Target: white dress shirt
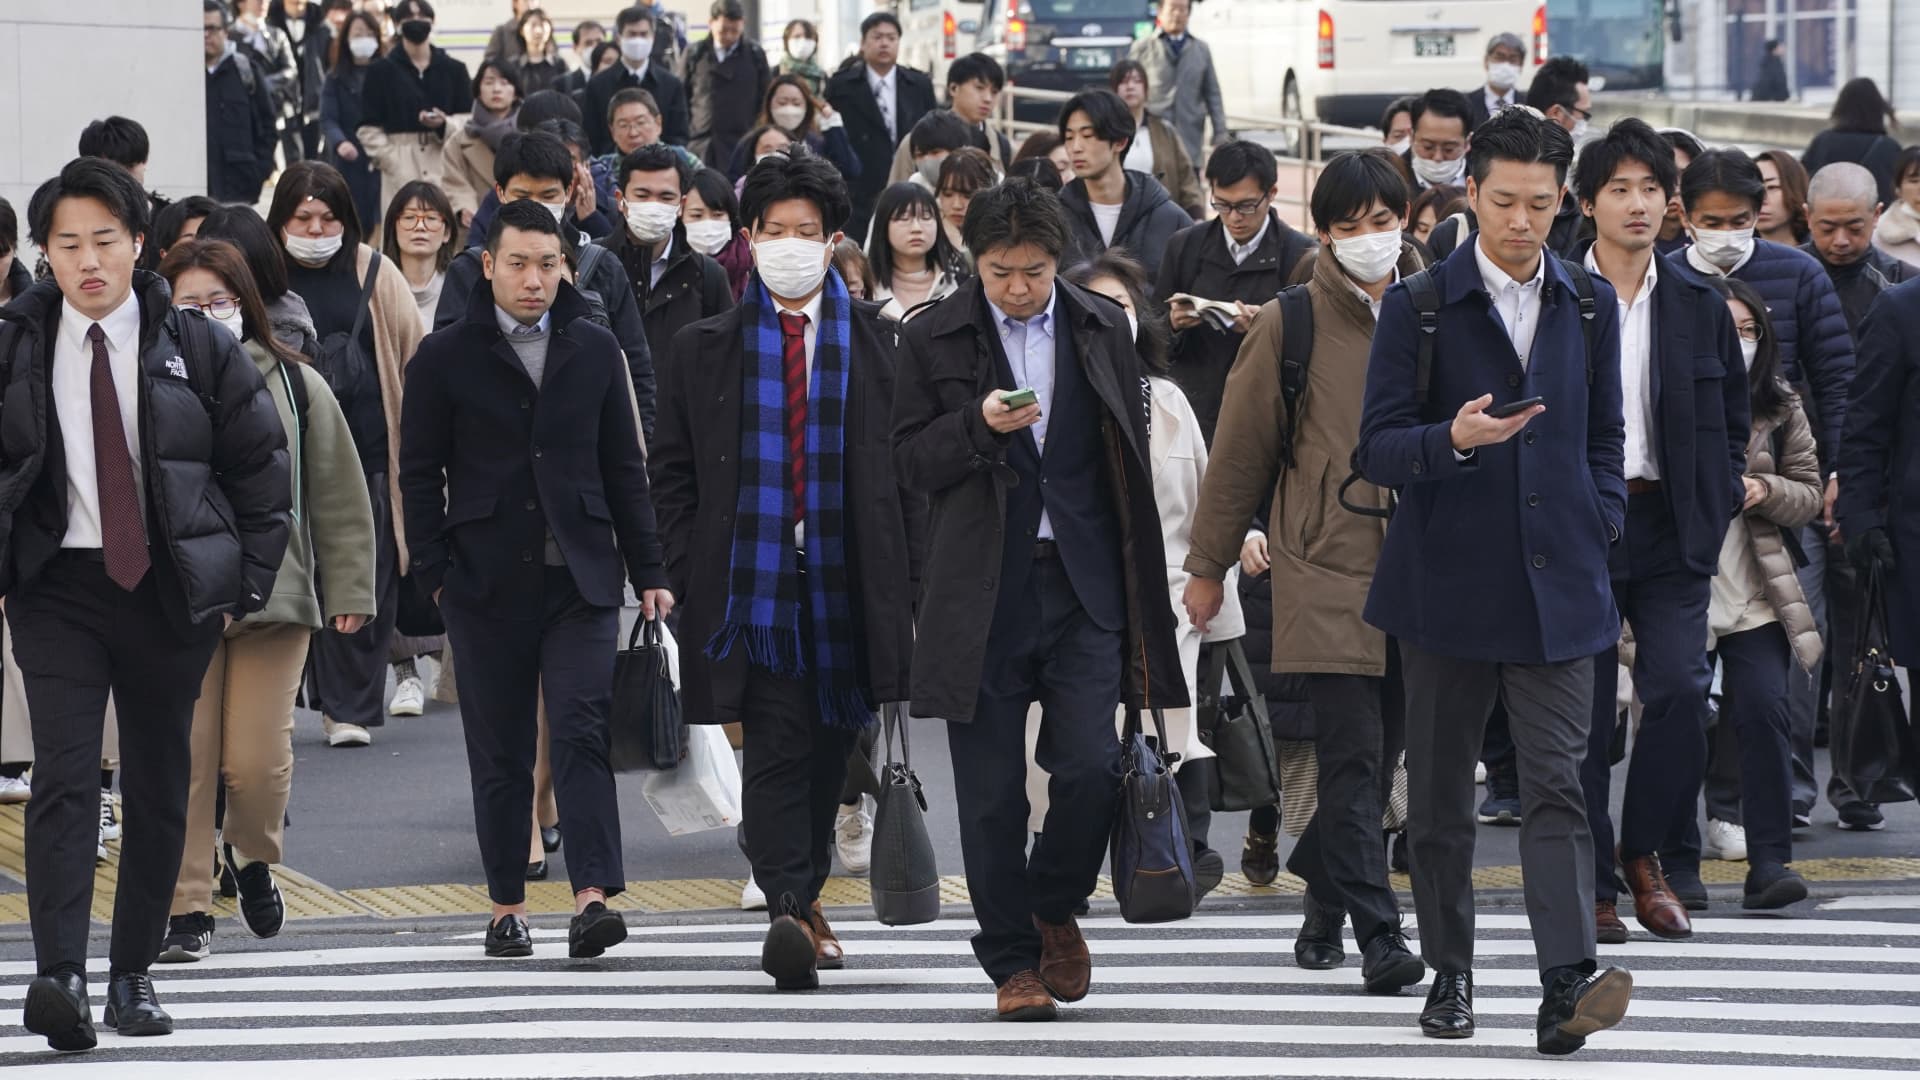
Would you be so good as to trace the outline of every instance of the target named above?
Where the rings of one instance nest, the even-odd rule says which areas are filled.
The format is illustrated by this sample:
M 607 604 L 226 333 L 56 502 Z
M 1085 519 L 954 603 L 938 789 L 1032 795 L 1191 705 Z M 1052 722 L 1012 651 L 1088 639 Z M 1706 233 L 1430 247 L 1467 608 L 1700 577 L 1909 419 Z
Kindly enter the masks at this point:
M 1484 102 L 1490 117 L 1518 104 L 1516 90 L 1511 88 L 1504 94 L 1496 93 L 1491 86 L 1483 86 Z
M 1523 370 L 1527 369 L 1540 316 L 1547 254 L 1540 255 L 1535 274 L 1525 283 L 1515 280 L 1491 261 L 1484 252 L 1484 237 L 1479 237 L 1474 246 L 1474 252 L 1485 290 L 1489 295 L 1507 333 Z
M 636 66 L 627 61 L 623 56 L 621 60 L 627 71 L 636 82 L 644 79 L 651 59 L 644 59 Z
M 1656 422 L 1651 380 L 1652 353 L 1651 330 L 1652 298 L 1657 280 L 1659 259 L 1656 254 L 1650 261 L 1642 284 L 1630 303 L 1625 288 L 1616 290 L 1620 329 L 1620 351 L 1625 431 L 1625 475 L 1627 479 L 1659 480 L 1660 476 L 1658 457 L 1654 444 Z M 1584 261 L 1588 269 L 1598 276 L 1600 271 L 1591 248 Z
M 824 289 L 799 308 L 790 307 L 785 300 L 773 297 L 777 313 L 799 313 L 805 315 L 807 321 L 803 331 L 803 340 L 806 377 L 810 391 L 817 337 L 817 329 L 822 315 Z M 803 518 L 795 524 L 794 539 L 796 548 L 804 550 L 805 524 Z
M 1243 265 L 1246 259 L 1258 248 L 1271 224 L 1272 217 L 1270 213 L 1263 221 L 1259 229 L 1244 246 L 1234 240 L 1230 232 L 1226 231 L 1224 222 L 1222 226 L 1223 237 L 1230 255 L 1238 265 Z
M 1343 275 L 1348 287 L 1367 305 L 1376 325 L 1379 319 L 1384 298 L 1384 289 L 1381 298 L 1375 298 L 1357 283 Z M 1396 266 L 1392 271 L 1387 283 L 1389 287 L 1400 281 L 1400 272 Z
M 51 387 L 64 450 L 68 489 L 68 518 L 62 548 L 98 549 L 102 547 L 97 468 L 93 430 L 91 380 L 93 353 L 87 334 L 94 321 L 64 303 L 54 345 Z M 121 305 L 99 321 L 104 337 L 125 440 L 134 468 L 136 489 L 145 505 L 138 417 L 140 307 L 131 292 Z
M 1050 294 L 1044 311 L 1026 320 L 1014 319 L 989 301 L 989 307 L 1012 373 L 1016 389 L 1033 388 L 1041 411 L 1038 421 L 1028 429 L 1035 440 L 1036 449 L 1044 455 L 1046 437 L 1055 385 L 1056 345 L 1054 318 L 1057 293 Z M 1053 539 L 1050 518 L 1043 507 L 1037 535 L 1041 539 Z
M 884 75 L 876 72 L 869 66 L 867 70 L 867 81 L 877 103 L 891 139 L 897 142 L 901 135 L 897 130 L 896 107 L 897 67 L 891 68 Z

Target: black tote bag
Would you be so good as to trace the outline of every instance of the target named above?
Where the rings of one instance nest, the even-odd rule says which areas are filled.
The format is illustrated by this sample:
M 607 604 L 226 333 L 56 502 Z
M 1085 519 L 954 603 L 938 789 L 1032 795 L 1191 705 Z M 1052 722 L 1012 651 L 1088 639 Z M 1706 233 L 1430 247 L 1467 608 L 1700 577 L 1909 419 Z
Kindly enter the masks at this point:
M 634 625 L 627 647 L 616 652 L 612 703 L 609 716 L 612 766 L 615 772 L 660 771 L 675 769 L 686 754 L 686 733 L 678 692 L 672 681 L 668 648 L 664 641 L 661 620 L 640 619 Z
M 1216 755 L 1210 762 L 1188 762 L 1187 768 L 1212 766 L 1216 781 L 1210 786 L 1212 810 L 1223 812 L 1237 812 L 1276 804 L 1281 797 L 1280 772 L 1265 698 L 1253 676 L 1240 639 L 1211 644 L 1197 697 L 1196 718 L 1200 738 Z M 1224 681 L 1231 686 L 1231 697 L 1223 697 L 1219 691 Z
M 1914 737 L 1888 645 L 1885 584 L 1877 566 L 1868 572 L 1862 599 L 1864 616 L 1860 637 L 1847 676 L 1845 694 L 1834 710 L 1831 721 L 1831 757 L 1835 776 L 1864 801 L 1877 804 L 1913 800 L 1916 762 Z
M 920 781 L 911 769 L 905 704 L 893 703 L 881 706 L 885 755 L 876 801 L 869 883 L 876 920 L 888 926 L 910 925 L 936 921 L 940 912 L 939 874 L 925 819 L 927 805 Z M 895 757 L 895 733 L 899 736 L 899 757 Z

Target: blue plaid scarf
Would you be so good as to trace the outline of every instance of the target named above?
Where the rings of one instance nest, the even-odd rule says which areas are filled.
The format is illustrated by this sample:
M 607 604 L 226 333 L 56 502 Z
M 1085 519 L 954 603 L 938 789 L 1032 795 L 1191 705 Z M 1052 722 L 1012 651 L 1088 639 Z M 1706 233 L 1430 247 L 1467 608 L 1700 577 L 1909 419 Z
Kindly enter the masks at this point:
M 873 722 L 872 709 L 858 683 L 846 557 L 846 517 L 844 505 L 845 417 L 849 383 L 850 303 L 845 285 L 835 270 L 826 275 L 811 375 L 806 425 L 805 575 L 799 573 L 792 533 L 794 519 L 786 437 L 783 338 L 774 302 L 755 275 L 741 302 L 743 373 L 740 475 L 725 618 L 704 648 L 708 657 L 721 660 L 743 642 L 751 662 L 787 678 L 813 674 L 822 721 L 829 727 L 858 731 Z

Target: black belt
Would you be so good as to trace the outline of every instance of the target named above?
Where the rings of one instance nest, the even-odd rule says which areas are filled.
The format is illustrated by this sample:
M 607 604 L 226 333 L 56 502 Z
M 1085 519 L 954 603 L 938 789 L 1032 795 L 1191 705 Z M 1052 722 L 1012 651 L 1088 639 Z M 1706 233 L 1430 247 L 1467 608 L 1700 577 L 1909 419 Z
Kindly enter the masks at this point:
M 1045 560 L 1056 560 L 1060 557 L 1056 542 L 1051 539 L 1040 539 L 1035 542 L 1033 553 L 1033 557 L 1036 561 Z
M 1638 495 L 1658 492 L 1662 490 L 1661 480 L 1636 479 L 1626 480 L 1627 491 L 1631 495 Z

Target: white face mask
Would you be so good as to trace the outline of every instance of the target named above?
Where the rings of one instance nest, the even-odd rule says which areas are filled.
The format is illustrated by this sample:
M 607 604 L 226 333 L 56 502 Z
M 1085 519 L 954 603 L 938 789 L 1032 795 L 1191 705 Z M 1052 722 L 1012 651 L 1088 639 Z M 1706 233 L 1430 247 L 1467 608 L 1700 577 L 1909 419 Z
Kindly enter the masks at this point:
M 319 264 L 328 262 L 338 253 L 343 245 L 344 233 L 328 237 L 312 238 L 283 233 L 287 254 L 297 261 L 310 264 Z
M 1754 228 L 1731 230 L 1693 229 L 1694 246 L 1708 263 L 1724 271 L 1729 271 L 1741 262 L 1754 247 Z
M 1387 145 L 1387 148 L 1396 155 L 1402 155 L 1407 153 L 1411 147 L 1411 138 L 1410 136 Z
M 1759 342 L 1740 339 L 1740 347 L 1744 365 L 1747 370 L 1751 370 L 1759 347 Z
M 626 221 L 633 236 L 642 242 L 651 244 L 660 241 L 669 235 L 678 219 L 678 206 L 671 204 L 648 201 L 628 204 L 626 215 Z
M 685 230 L 688 243 L 691 248 L 709 256 L 716 255 L 728 245 L 733 235 L 733 229 L 728 221 L 721 219 L 708 219 L 686 223 Z
M 1436 161 L 1424 158 L 1416 154 L 1412 159 L 1413 170 L 1418 178 L 1429 187 L 1459 184 L 1464 175 L 1466 164 L 1465 156 L 1448 161 Z
M 1489 85 L 1503 94 L 1513 88 L 1517 83 L 1520 73 L 1520 66 L 1503 62 L 1495 62 L 1487 67 Z
M 789 54 L 797 60 L 806 61 L 810 59 L 815 52 L 817 44 L 813 39 L 804 37 L 794 37 L 787 40 L 786 49 Z
M 824 242 L 795 237 L 761 241 L 754 243 L 755 262 L 761 279 L 771 293 L 778 297 L 795 299 L 808 296 L 818 289 L 827 269 L 830 247 Z
M 1332 244 L 1335 257 L 1347 274 L 1358 282 L 1370 284 L 1386 278 L 1397 264 L 1402 254 L 1402 235 L 1399 229 L 1363 234 L 1357 236 L 1333 239 Z
M 364 60 L 372 57 L 378 46 L 378 40 L 368 37 L 349 39 L 348 45 L 351 55 L 357 59 Z
M 937 190 L 941 169 L 945 159 L 943 154 L 942 156 L 925 158 L 916 162 L 916 171 L 920 177 L 930 189 Z
M 569 205 L 565 202 L 560 203 L 541 203 L 554 217 L 556 224 L 564 224 L 564 217 Z
M 806 110 L 805 105 L 783 105 L 773 107 L 770 111 L 770 117 L 775 124 L 790 131 L 797 130 L 805 118 Z
M 1590 128 L 1590 122 L 1585 118 L 1579 118 L 1569 133 L 1572 141 L 1577 148 L 1588 136 Z
M 635 64 L 649 59 L 652 51 L 652 40 L 651 36 L 620 37 L 619 46 L 622 56 L 628 61 Z

